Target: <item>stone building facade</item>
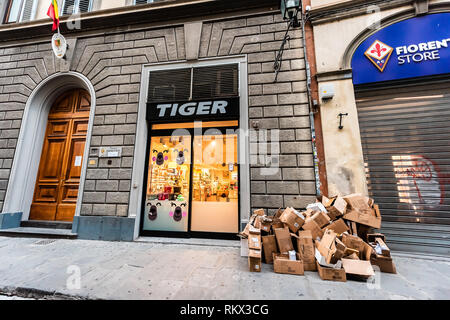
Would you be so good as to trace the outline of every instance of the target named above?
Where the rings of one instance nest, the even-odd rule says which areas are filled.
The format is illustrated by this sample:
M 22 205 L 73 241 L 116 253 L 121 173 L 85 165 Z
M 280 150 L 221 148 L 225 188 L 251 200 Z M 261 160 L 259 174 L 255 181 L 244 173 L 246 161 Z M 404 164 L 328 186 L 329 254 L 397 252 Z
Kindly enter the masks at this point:
M 263 0 L 237 5 L 238 1 L 208 1 L 202 4 L 183 1 L 160 2 L 143 6 L 118 8 L 81 14 L 81 30 L 70 30 L 64 27 L 65 19 L 61 21 L 61 30 L 69 45 L 65 60 L 57 59 L 52 52 L 50 22 L 42 20 L 0 27 L 0 208 L 4 214 L 21 212 L 23 222 L 28 220 L 42 148 L 46 122 L 50 107 L 57 97 L 69 89 L 83 88 L 91 94 L 91 108 L 76 211 L 72 230 L 81 238 L 113 240 L 132 240 L 140 235 L 139 221 L 143 215 L 141 209 L 146 139 L 149 127 L 142 112 L 145 108 L 146 89 L 143 85 L 146 67 L 206 61 L 213 64 L 216 60 L 237 58 L 245 76 L 241 78 L 241 97 L 247 111 L 245 127 L 253 129 L 246 139 L 248 159 L 245 181 L 240 182 L 241 186 L 248 184 L 249 193 L 240 195 L 241 225 L 247 221 L 251 209 L 262 208 L 272 212 L 281 207 L 292 206 L 300 209 L 315 200 L 316 181 L 311 143 L 311 132 L 302 33 L 300 29 L 291 30 L 289 46 L 284 52 L 282 68 L 275 83 L 273 65 L 287 27 L 279 12 L 278 1 Z M 258 132 L 264 129 L 279 129 L 279 141 L 259 141 Z M 100 158 L 98 150 L 104 147 L 121 147 L 121 157 Z M 261 175 L 261 169 L 270 163 L 279 163 L 279 168 L 273 176 Z M 260 149 L 269 148 L 269 155 L 264 158 L 259 157 Z

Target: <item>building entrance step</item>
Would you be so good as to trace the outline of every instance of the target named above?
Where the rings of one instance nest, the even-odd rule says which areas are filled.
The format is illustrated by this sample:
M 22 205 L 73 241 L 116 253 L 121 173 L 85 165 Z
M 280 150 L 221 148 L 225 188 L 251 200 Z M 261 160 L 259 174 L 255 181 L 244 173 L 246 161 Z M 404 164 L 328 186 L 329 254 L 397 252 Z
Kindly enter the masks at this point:
M 44 221 L 30 220 L 28 221 L 22 221 L 21 223 L 21 227 L 30 228 L 36 228 L 55 229 L 60 229 L 71 230 L 72 228 L 72 222 L 51 221 Z
M 18 228 L 8 229 L 4 230 L 0 230 L 0 236 L 9 237 L 15 237 L 42 238 L 63 239 L 77 239 L 77 234 L 72 232 L 71 230 L 65 229 L 36 228 L 34 227 L 20 227 Z

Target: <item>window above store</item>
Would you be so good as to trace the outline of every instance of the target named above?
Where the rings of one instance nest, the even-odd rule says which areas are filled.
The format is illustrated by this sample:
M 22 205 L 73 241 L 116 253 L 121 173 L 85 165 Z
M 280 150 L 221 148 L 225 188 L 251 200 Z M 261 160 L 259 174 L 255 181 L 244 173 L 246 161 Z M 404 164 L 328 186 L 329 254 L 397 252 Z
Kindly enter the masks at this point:
M 93 5 L 94 0 L 63 0 L 63 5 L 60 10 L 62 10 L 62 15 L 68 15 L 84 13 L 92 11 Z
M 6 2 L 4 22 L 5 24 L 13 23 L 24 22 L 28 21 L 33 20 L 36 13 L 37 3 L 38 5 L 38 0 L 10 0 Z
M 155 71 L 150 72 L 150 76 L 148 102 L 163 102 L 178 101 L 201 100 L 228 97 L 235 97 L 239 96 L 239 89 L 238 64 L 223 65 L 203 67 L 175 69 Z

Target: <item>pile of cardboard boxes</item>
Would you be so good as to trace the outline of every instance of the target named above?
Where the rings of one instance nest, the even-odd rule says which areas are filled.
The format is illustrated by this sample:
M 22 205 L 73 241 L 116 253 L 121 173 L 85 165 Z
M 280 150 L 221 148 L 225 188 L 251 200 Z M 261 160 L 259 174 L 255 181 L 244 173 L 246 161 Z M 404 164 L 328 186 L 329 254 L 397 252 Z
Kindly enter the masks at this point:
M 329 198 L 322 196 L 315 203 L 308 205 L 305 211 L 300 212 L 292 208 L 281 209 L 273 216 L 267 216 L 263 209 L 255 210 L 244 231 L 240 233 L 241 239 L 241 255 L 248 257 L 249 268 L 251 272 L 260 272 L 263 261 L 268 264 L 273 264 L 274 272 L 283 274 L 304 275 L 304 271 L 317 271 L 322 280 L 345 281 L 349 278 L 365 280 L 374 275 L 373 265 L 379 266 L 381 272 L 397 273 L 384 235 L 379 233 L 374 233 L 374 229 L 379 229 L 381 225 L 381 217 L 379 208 L 372 199 L 359 194 L 354 194 L 343 197 Z

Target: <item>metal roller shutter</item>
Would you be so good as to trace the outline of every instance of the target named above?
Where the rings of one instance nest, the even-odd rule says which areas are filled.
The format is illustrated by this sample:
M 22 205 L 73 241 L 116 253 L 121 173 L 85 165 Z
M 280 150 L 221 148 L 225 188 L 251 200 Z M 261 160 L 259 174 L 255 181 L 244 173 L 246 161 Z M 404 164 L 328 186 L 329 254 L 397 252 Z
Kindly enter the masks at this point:
M 382 211 L 383 221 L 382 230 L 388 238 L 391 247 L 402 250 L 427 252 L 435 254 L 450 254 L 450 82 L 424 85 L 405 86 L 397 88 L 359 92 L 356 95 L 363 150 L 370 196 L 374 198 Z

